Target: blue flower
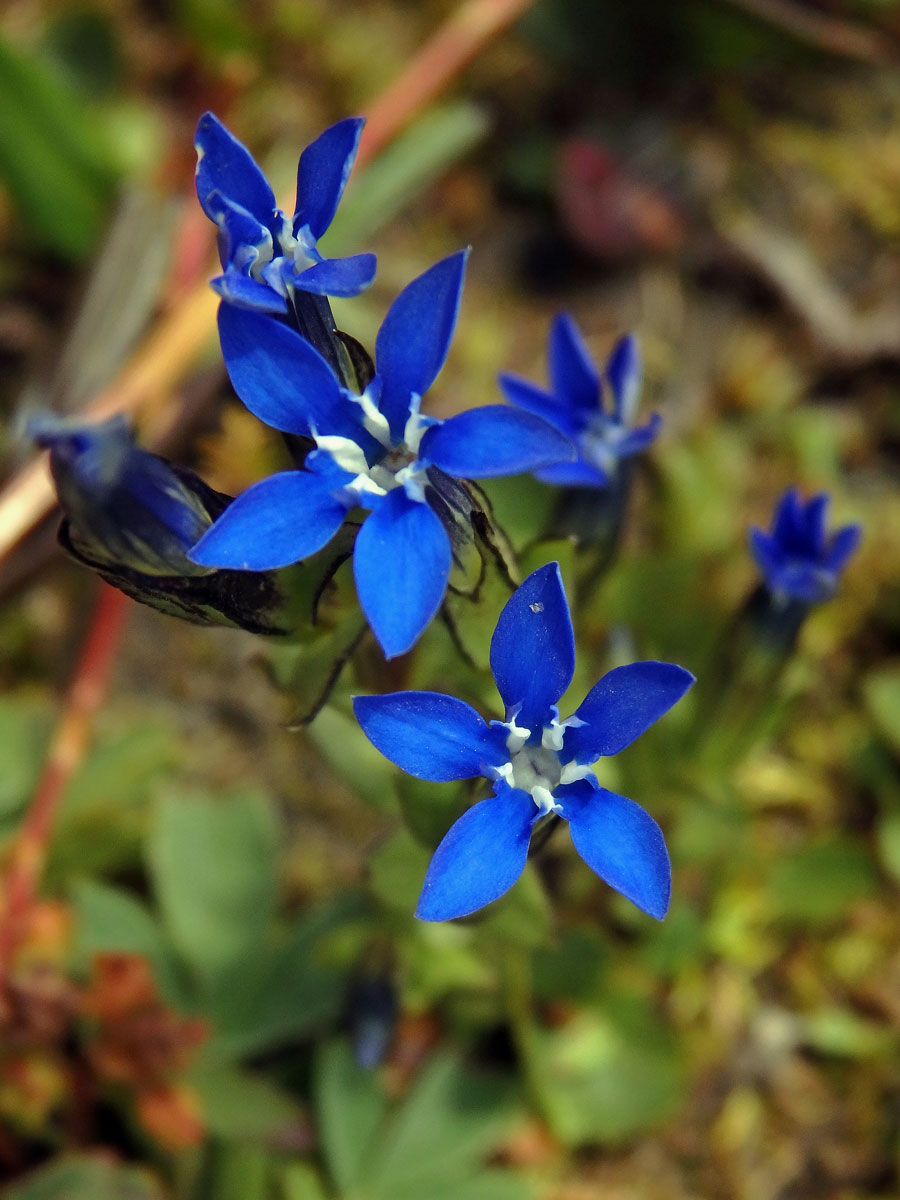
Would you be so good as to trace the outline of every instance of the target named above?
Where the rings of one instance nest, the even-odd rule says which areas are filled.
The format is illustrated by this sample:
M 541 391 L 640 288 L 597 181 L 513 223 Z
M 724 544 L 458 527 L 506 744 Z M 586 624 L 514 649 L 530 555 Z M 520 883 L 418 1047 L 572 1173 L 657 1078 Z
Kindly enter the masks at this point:
M 498 381 L 508 401 L 549 421 L 575 441 L 578 449 L 578 460 L 549 467 L 534 472 L 541 481 L 565 487 L 607 488 L 620 460 L 642 452 L 650 446 L 659 432 L 661 418 L 655 413 L 645 425 L 632 428 L 641 384 L 641 367 L 637 340 L 628 334 L 615 345 L 601 377 L 572 318 L 563 312 L 555 318 L 549 335 L 548 360 L 552 391 L 547 391 L 523 379 L 503 373 Z M 607 387 L 612 397 L 611 409 L 603 399 Z
M 312 436 L 317 444 L 302 470 L 282 472 L 260 482 L 241 495 L 191 552 L 197 563 L 258 571 L 287 565 L 312 555 L 332 538 L 350 511 L 359 507 L 373 510 L 359 531 L 354 548 L 354 574 L 361 607 L 388 658 L 408 651 L 441 606 L 451 565 L 451 538 L 432 505 L 441 475 L 475 478 L 512 474 L 574 457 L 574 446 L 564 435 L 539 418 L 507 406 L 490 406 L 469 410 L 443 421 L 420 414 L 421 399 L 443 366 L 455 327 L 466 259 L 461 252 L 439 262 L 405 288 L 391 306 L 376 340 L 377 374 L 361 396 L 343 389 L 325 360 L 292 328 L 267 316 L 224 305 L 220 308 L 219 329 L 225 362 L 234 387 L 246 406 L 264 422 L 284 432 Z
M 657 824 L 636 802 L 601 787 L 589 766 L 600 757 L 618 753 L 669 710 L 693 683 L 693 675 L 678 666 L 649 660 L 613 669 L 598 682 L 572 716 L 560 721 L 557 703 L 571 681 L 574 668 L 574 637 L 558 565 L 552 562 L 538 569 L 518 588 L 501 613 L 491 644 L 490 665 L 505 708 L 505 720 L 487 723 L 463 700 L 435 692 L 406 692 L 354 698 L 355 715 L 369 740 L 390 760 L 418 778 L 442 782 L 481 776 L 493 782 L 492 794 L 469 809 L 447 832 L 429 866 L 416 914 L 423 920 L 447 920 L 471 914 L 504 894 L 522 875 L 534 825 L 553 812 L 568 821 L 576 851 L 593 871 L 646 912 L 660 920 L 667 912 L 672 874 L 663 836 Z
M 49 450 L 50 466 L 64 516 L 58 535 L 59 542 L 75 559 L 96 571 L 106 581 L 141 603 L 194 623 L 236 626 L 259 634 L 283 636 L 292 630 L 293 606 L 274 575 L 248 576 L 242 572 L 214 569 L 192 562 L 187 553 L 230 503 L 232 498 L 212 490 L 199 476 L 137 446 L 132 428 L 123 414 L 93 425 L 44 413 L 29 420 L 26 432 L 41 446 Z
M 770 534 L 754 527 L 749 532 L 752 553 L 764 576 L 768 589 L 774 596 L 809 603 L 824 601 L 834 595 L 843 569 L 859 544 L 862 529 L 857 523 L 842 527 L 829 539 L 826 535 L 827 494 L 815 495 L 805 505 L 796 488 L 790 488 L 783 494 L 776 507 Z
M 374 254 L 363 254 L 341 259 L 323 259 L 316 245 L 332 222 L 354 161 L 364 121 L 358 118 L 346 119 L 330 127 L 303 151 L 298 166 L 296 210 L 291 220 L 277 208 L 273 191 L 249 152 L 210 112 L 200 119 L 195 141 L 197 151 L 196 186 L 200 205 L 219 230 L 219 250 L 224 274 L 211 283 L 221 296 L 233 304 L 275 314 L 286 314 L 293 289 L 328 296 L 355 296 L 371 284 L 377 267 Z
M 50 450 L 50 468 L 68 524 L 68 535 L 76 550 L 96 563 L 126 565 L 147 575 L 207 575 L 208 570 L 192 562 L 186 554 L 225 506 L 227 499 L 213 492 L 188 470 L 177 473 L 167 461 L 135 445 L 133 428 L 122 414 L 95 425 L 46 414 L 32 417 L 27 431 L 37 444 Z

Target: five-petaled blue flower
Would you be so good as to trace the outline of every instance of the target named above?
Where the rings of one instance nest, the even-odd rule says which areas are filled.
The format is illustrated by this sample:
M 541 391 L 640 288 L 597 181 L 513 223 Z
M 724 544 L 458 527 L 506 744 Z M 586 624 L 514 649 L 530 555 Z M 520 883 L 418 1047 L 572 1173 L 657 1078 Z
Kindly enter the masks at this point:
M 262 570 L 281 567 L 312 555 L 330 541 L 350 511 L 359 507 L 373 510 L 359 531 L 354 548 L 354 573 L 360 604 L 387 657 L 407 652 L 441 606 L 453 555 L 448 533 L 432 505 L 440 474 L 472 479 L 513 474 L 575 457 L 572 442 L 546 421 L 510 406 L 496 405 L 467 410 L 443 421 L 420 414 L 421 399 L 443 366 L 456 323 L 466 255 L 460 252 L 436 264 L 408 285 L 393 303 L 376 337 L 376 375 L 361 395 L 345 390 L 321 355 L 290 326 L 272 317 L 227 305 L 220 306 L 219 329 L 226 366 L 237 393 L 251 411 L 270 426 L 288 433 L 313 436 L 317 444 L 302 470 L 286 471 L 260 481 L 241 495 L 191 552 L 196 562 L 209 566 Z
M 211 284 L 224 299 L 243 307 L 280 314 L 288 312 L 290 292 L 295 289 L 326 296 L 355 296 L 370 285 L 377 269 L 375 255 L 363 254 L 341 259 L 323 259 L 316 245 L 332 222 L 356 155 L 364 120 L 350 117 L 330 127 L 304 150 L 298 164 L 296 209 L 292 220 L 277 208 L 273 191 L 249 152 L 210 112 L 200 119 L 195 141 L 198 157 L 196 180 L 198 198 L 205 213 L 218 226 L 220 259 L 225 272 Z
M 672 877 L 662 831 L 645 810 L 628 798 L 602 788 L 589 767 L 600 757 L 618 753 L 669 710 L 694 682 L 692 674 L 678 666 L 651 660 L 613 669 L 595 685 L 573 715 L 560 721 L 557 703 L 571 681 L 574 668 L 574 637 L 558 565 L 552 562 L 538 569 L 519 587 L 503 609 L 493 636 L 490 654 L 492 672 L 505 707 L 505 721 L 486 723 L 474 709 L 455 697 L 433 692 L 406 692 L 354 698 L 355 715 L 368 738 L 390 760 L 418 778 L 440 782 L 483 776 L 493 782 L 493 792 L 456 821 L 436 850 L 428 870 L 417 910 L 420 919 L 438 921 L 466 916 L 500 897 L 516 882 L 524 869 L 533 826 L 552 812 L 568 820 L 576 851 L 593 871 L 646 912 L 660 920 L 667 910 Z
M 578 460 L 544 468 L 535 472 L 540 481 L 565 487 L 608 487 L 620 461 L 648 449 L 660 430 L 661 418 L 655 413 L 644 426 L 632 427 L 640 389 L 641 369 L 637 340 L 629 334 L 618 341 L 609 358 L 601 377 L 572 318 L 563 312 L 556 317 L 551 328 L 548 351 L 549 374 L 552 388 L 549 392 L 519 377 L 504 373 L 499 376 L 500 386 L 511 403 L 545 418 L 574 440 L 578 449 Z M 611 409 L 607 408 L 603 395 L 607 387 L 612 397 Z
M 826 533 L 827 494 L 816 495 L 804 504 L 796 488 L 790 488 L 783 494 L 776 507 L 770 534 L 754 527 L 750 531 L 751 550 L 764 576 L 769 591 L 776 597 L 810 603 L 827 600 L 835 594 L 841 572 L 859 544 L 862 528 L 857 524 L 845 525 L 828 540 Z

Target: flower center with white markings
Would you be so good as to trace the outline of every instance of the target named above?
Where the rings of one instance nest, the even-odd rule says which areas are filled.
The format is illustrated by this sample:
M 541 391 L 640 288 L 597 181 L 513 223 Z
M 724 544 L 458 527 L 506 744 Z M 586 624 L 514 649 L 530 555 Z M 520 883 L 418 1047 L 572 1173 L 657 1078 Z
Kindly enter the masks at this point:
M 543 812 L 554 811 L 557 807 L 551 795 L 561 781 L 562 765 L 556 752 L 539 745 L 527 744 L 511 755 L 509 781 L 512 786 L 530 793 L 536 804 Z
M 579 445 L 582 456 L 607 473 L 614 471 L 618 460 L 617 448 L 629 432 L 624 426 L 612 420 L 604 414 L 600 414 L 593 418 L 579 438 Z
M 435 422 L 433 418 L 422 416 L 418 410 L 419 397 L 413 397 L 402 441 L 394 445 L 387 419 L 380 411 L 376 403 L 377 392 L 371 385 L 361 394 L 346 393 L 348 399 L 361 408 L 363 428 L 386 450 L 379 461 L 370 466 L 361 447 L 349 438 L 334 436 L 315 436 L 318 448 L 328 453 L 339 466 L 356 477 L 346 488 L 357 502 L 364 504 L 366 496 L 383 496 L 397 487 L 404 487 L 409 498 L 424 503 L 424 489 L 427 479 L 425 465 L 421 465 L 417 457 L 419 444 L 426 429 Z
M 569 718 L 564 723 L 554 719 L 553 724 L 543 727 L 540 745 L 530 741 L 530 730 L 517 725 L 514 717 L 503 725 L 508 729 L 507 745 L 511 760 L 498 769 L 498 773 L 510 786 L 529 792 L 542 815 L 562 811 L 552 796 L 557 787 L 582 779 L 591 773 L 589 767 L 579 765 L 574 760 L 564 764 L 560 757 L 565 726 L 579 724 L 578 718 Z

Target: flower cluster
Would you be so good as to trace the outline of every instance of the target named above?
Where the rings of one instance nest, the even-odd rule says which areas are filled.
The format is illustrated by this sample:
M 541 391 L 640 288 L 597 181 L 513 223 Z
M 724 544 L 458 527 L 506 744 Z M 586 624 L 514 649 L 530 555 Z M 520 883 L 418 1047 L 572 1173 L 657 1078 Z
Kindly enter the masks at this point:
M 557 703 L 572 680 L 575 652 L 573 631 L 558 563 L 539 568 L 518 588 L 501 613 L 491 643 L 490 666 L 505 709 L 505 720 L 487 723 L 464 701 L 436 692 L 407 692 L 355 698 L 354 713 L 367 736 L 388 759 L 416 777 L 441 782 L 481 776 L 492 782 L 491 796 L 475 804 L 453 825 L 437 849 L 428 870 L 416 914 L 423 920 L 441 921 L 468 915 L 503 895 L 523 872 L 534 825 L 554 813 L 568 821 L 576 851 L 594 872 L 649 914 L 661 920 L 668 908 L 672 874 L 663 836 L 654 819 L 634 801 L 601 787 L 590 767 L 598 758 L 619 753 L 682 698 L 695 679 L 680 666 L 650 660 L 613 669 L 593 687 L 573 715 L 561 720 Z
M 784 493 L 777 505 L 769 534 L 755 527 L 750 530 L 750 543 L 753 554 L 764 576 L 767 588 L 774 597 L 809 604 L 829 599 L 835 593 L 841 572 L 858 546 L 861 536 L 861 527 L 855 523 L 842 527 L 828 539 L 826 531 L 827 494 L 818 494 L 804 504 L 796 488 L 791 488 Z
M 420 412 L 421 400 L 443 367 L 455 328 L 463 284 L 466 253 L 455 254 L 434 265 L 406 287 L 391 306 L 376 339 L 375 374 L 360 393 L 352 390 L 298 328 L 252 301 L 262 287 L 303 288 L 330 264 L 321 264 L 296 273 L 297 256 L 269 258 L 270 240 L 259 241 L 260 226 L 248 230 L 243 213 L 263 214 L 270 191 L 248 153 L 211 118 L 203 118 L 198 186 L 225 232 L 228 272 L 240 274 L 240 290 L 220 282 L 219 332 L 225 362 L 235 390 L 248 409 L 273 428 L 312 439 L 316 445 L 299 470 L 281 472 L 256 484 L 237 499 L 192 550 L 191 558 L 203 566 L 267 571 L 305 559 L 328 543 L 353 509 L 371 510 L 355 541 L 354 574 L 361 608 L 388 658 L 408 651 L 441 606 L 452 562 L 451 536 L 440 515 L 446 504 L 445 478 L 479 479 L 541 469 L 575 458 L 575 446 L 563 432 L 537 415 L 501 404 L 474 408 L 443 421 Z M 295 229 L 321 231 L 332 218 L 352 156 L 347 121 L 323 134 L 301 157 Z
M 199 477 L 139 448 L 122 418 L 90 427 L 54 418 L 35 419 L 30 433 L 46 449 L 66 516 L 59 536 L 72 553 L 132 596 L 192 620 L 233 624 L 262 633 L 287 633 L 290 587 L 275 572 L 312 558 L 342 532 L 319 577 L 327 579 L 352 542 L 353 572 L 360 607 L 387 659 L 408 652 L 443 605 L 451 570 L 487 520 L 468 481 L 527 472 L 564 489 L 563 499 L 585 519 L 581 547 L 616 543 L 631 474 L 624 464 L 655 442 L 660 416 L 634 424 L 642 374 L 637 341 L 626 335 L 598 370 L 572 318 L 560 313 L 549 332 L 549 390 L 506 373 L 498 380 L 508 403 L 483 405 L 441 420 L 422 411 L 423 401 L 447 360 L 459 313 L 467 253 L 450 254 L 411 281 L 391 303 L 376 337 L 374 358 L 334 325 L 328 296 L 354 297 L 373 281 L 376 263 L 371 253 L 327 260 L 317 245 L 333 220 L 355 158 L 364 122 L 348 118 L 325 131 L 300 156 L 294 216 L 288 219 L 250 153 L 209 113 L 197 128 L 197 190 L 202 208 L 217 226 L 223 273 L 212 283 L 221 298 L 217 325 L 225 364 L 238 399 L 261 421 L 284 434 L 297 465 L 256 483 L 236 499 L 212 491 Z M 355 697 L 354 710 L 366 737 L 391 761 L 421 779 L 441 782 L 483 777 L 492 788 L 448 830 L 428 869 L 416 915 L 431 922 L 467 916 L 503 895 L 522 874 L 536 825 L 565 820 L 579 855 L 596 874 L 656 919 L 667 911 L 672 876 L 663 836 L 656 822 L 634 801 L 602 787 L 591 765 L 624 749 L 679 701 L 694 681 L 688 670 L 651 660 L 615 668 L 598 681 L 572 715 L 561 719 L 558 704 L 573 678 L 575 647 L 571 616 L 556 562 L 532 573 L 505 604 L 491 639 L 490 666 L 505 709 L 503 719 L 487 722 L 464 701 L 438 692 L 416 691 Z M 767 583 L 752 596 L 793 637 L 810 604 L 830 596 L 861 535 L 855 524 L 826 536 L 826 495 L 803 502 L 793 488 L 781 498 L 770 532 L 751 530 L 751 547 Z

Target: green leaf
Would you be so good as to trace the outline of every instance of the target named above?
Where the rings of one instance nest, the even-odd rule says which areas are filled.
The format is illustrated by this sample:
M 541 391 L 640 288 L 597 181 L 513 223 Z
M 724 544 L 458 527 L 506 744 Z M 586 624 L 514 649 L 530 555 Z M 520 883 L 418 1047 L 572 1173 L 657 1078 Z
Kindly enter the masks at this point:
M 394 811 L 396 806 L 394 780 L 397 771 L 388 760 L 384 758 L 366 738 L 355 720 L 332 706 L 328 706 L 320 712 L 306 732 L 320 754 L 339 776 L 344 779 L 363 801 L 381 811 Z
M 315 1074 L 318 1121 L 325 1155 L 330 1174 L 340 1192 L 349 1192 L 368 1176 L 370 1157 L 367 1153 L 384 1115 L 386 1106 L 376 1074 L 357 1066 L 348 1042 L 342 1039 L 322 1046 L 317 1056 Z
M 561 934 L 556 945 L 538 950 L 533 959 L 533 988 L 536 995 L 543 1000 L 554 1000 L 564 997 L 568 1000 L 590 1001 L 597 995 L 610 955 L 595 925 L 584 925 L 567 930 Z
M 802 1039 L 805 1045 L 822 1054 L 855 1059 L 892 1060 L 897 1051 L 897 1033 L 892 1029 L 862 1018 L 847 1010 L 836 1007 L 827 1007 L 801 1018 Z
M 327 1200 L 325 1189 L 319 1176 L 315 1169 L 308 1164 L 300 1162 L 293 1162 L 284 1169 L 280 1180 L 281 1186 L 279 1200 Z
M 552 925 L 552 912 L 549 900 L 534 866 L 529 863 L 518 882 L 509 893 L 487 909 L 484 917 L 477 926 L 479 936 L 487 947 L 498 942 L 524 947 L 538 947 L 546 945 L 550 940 Z
M 346 989 L 345 977 L 333 967 L 320 961 L 319 945 L 357 910 L 337 905 L 331 909 L 305 916 L 271 945 L 254 948 L 216 976 L 205 991 L 202 1005 L 214 1024 L 214 1035 L 204 1052 L 208 1061 L 221 1061 L 258 1052 L 298 1038 L 335 1019 L 341 1007 Z
M 147 804 L 153 783 L 180 757 L 180 747 L 171 729 L 159 724 L 145 724 L 146 714 L 130 714 L 124 727 L 105 731 L 70 783 L 62 803 L 48 867 L 48 879 L 51 885 L 88 873 L 102 873 L 135 866 L 139 860 L 142 840 L 145 833 Z
M 683 966 L 696 963 L 702 958 L 704 950 L 704 923 L 697 911 L 686 902 L 677 897 L 665 920 L 653 925 L 646 933 L 639 951 L 642 960 L 654 974 L 666 978 L 675 975 Z
M 204 1123 L 210 1133 L 235 1141 L 252 1141 L 274 1137 L 298 1123 L 299 1107 L 286 1092 L 262 1076 L 231 1066 L 209 1067 L 199 1066 L 191 1073 L 189 1080 L 201 1098 Z
M 510 1171 L 488 1170 L 479 1174 L 458 1179 L 436 1180 L 429 1183 L 427 1192 L 428 1200 L 458 1200 L 461 1196 L 468 1200 L 532 1200 L 536 1192 L 535 1184 Z M 407 1184 L 399 1184 L 392 1200 L 420 1200 L 423 1194 L 417 1181 Z
M 75 948 L 76 963 L 83 970 L 94 955 L 106 952 L 123 952 L 144 955 L 151 964 L 163 995 L 173 1004 L 184 1003 L 184 994 L 171 949 L 159 924 L 143 903 L 129 893 L 106 883 L 85 879 L 76 882 L 70 893 L 76 917 L 77 938 Z
M 886 814 L 879 822 L 877 828 L 878 847 L 882 864 L 891 877 L 896 881 L 900 879 L 900 811 L 893 811 Z
M 473 794 L 469 780 L 456 783 L 435 783 L 397 772 L 393 782 L 404 824 L 416 842 L 430 851 L 435 849 L 454 822 L 466 807 L 466 800 Z
M 375 895 L 390 909 L 410 913 L 414 911 L 420 894 L 431 853 L 420 845 L 405 831 L 400 831 L 380 846 L 373 856 L 370 865 L 370 885 Z
M 90 121 L 87 107 L 38 61 L 0 39 L 0 176 L 8 189 L 31 236 L 42 245 L 68 257 L 82 258 L 94 247 L 102 228 L 111 196 L 112 176 L 95 121 Z
M 209 978 L 239 962 L 259 947 L 274 912 L 277 888 L 276 869 L 279 834 L 272 810 L 263 794 L 235 793 L 215 799 L 201 795 L 168 794 L 160 800 L 147 849 L 156 895 L 173 941 L 197 974 Z
M 595 1141 L 617 1143 L 661 1123 L 676 1111 L 683 1096 L 683 1073 L 676 1043 L 646 1002 L 639 995 L 609 998 L 602 1009 L 584 1009 L 563 1026 L 552 1030 L 533 1030 L 524 1042 L 538 1098 L 554 1133 L 569 1147 Z
M 274 1172 L 275 1160 L 267 1151 L 259 1147 L 229 1143 L 218 1143 L 212 1152 L 209 1173 L 210 1178 L 206 1195 L 212 1200 L 269 1200 L 270 1192 L 269 1185 Z
M 468 1195 L 464 1182 L 507 1131 L 516 1113 L 513 1088 L 505 1077 L 466 1071 L 450 1056 L 439 1056 L 427 1066 L 397 1112 L 392 1115 L 368 1163 L 366 1196 L 371 1200 L 395 1200 L 400 1194 L 430 1196 L 441 1188 L 448 1188 L 455 1176 L 460 1182 L 458 1195 Z
M 118 1166 L 105 1159 L 82 1156 L 63 1157 L 31 1174 L 4 1193 L 4 1200 L 164 1200 L 163 1192 L 151 1175 L 142 1169 Z
M 866 707 L 880 734 L 891 746 L 894 750 L 900 752 L 900 664 L 893 663 L 868 674 L 863 681 L 862 690 Z
M 827 925 L 841 919 L 850 905 L 872 894 L 878 887 L 877 869 L 868 851 L 864 846 L 848 839 L 828 838 L 775 862 L 769 879 L 768 898 L 774 912 L 782 923 L 794 926 L 816 926 Z
M 36 697 L 17 693 L 0 699 L 0 817 L 12 816 L 22 809 L 35 788 L 46 752 L 52 721 L 52 710 L 48 703 Z

